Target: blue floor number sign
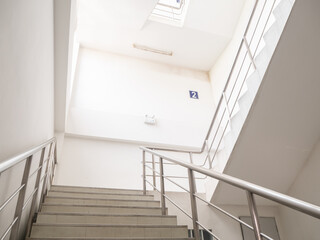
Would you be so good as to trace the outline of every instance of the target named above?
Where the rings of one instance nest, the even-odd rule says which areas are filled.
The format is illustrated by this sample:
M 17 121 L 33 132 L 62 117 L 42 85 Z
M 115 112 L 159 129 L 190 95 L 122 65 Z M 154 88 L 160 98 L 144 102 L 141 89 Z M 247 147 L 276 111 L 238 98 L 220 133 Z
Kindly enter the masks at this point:
M 199 99 L 198 92 L 197 91 L 193 91 L 189 90 L 189 92 L 190 98 L 197 99 Z

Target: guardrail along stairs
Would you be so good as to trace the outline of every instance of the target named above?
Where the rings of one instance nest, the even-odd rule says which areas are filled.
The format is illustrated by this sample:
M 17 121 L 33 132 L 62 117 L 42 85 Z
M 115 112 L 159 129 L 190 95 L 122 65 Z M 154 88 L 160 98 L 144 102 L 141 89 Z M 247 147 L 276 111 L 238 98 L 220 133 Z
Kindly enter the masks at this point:
M 33 223 L 30 237 L 25 238 L 28 240 L 53 239 L 131 239 L 139 240 L 140 239 L 165 240 L 170 239 L 182 240 L 189 239 L 187 226 L 181 226 L 177 225 L 177 218 L 174 216 L 163 215 L 160 206 L 160 202 L 154 200 L 154 196 L 148 194 L 144 195 L 142 190 L 111 189 L 62 186 L 53 185 L 45 198 L 40 211 L 37 215 L 36 222 Z

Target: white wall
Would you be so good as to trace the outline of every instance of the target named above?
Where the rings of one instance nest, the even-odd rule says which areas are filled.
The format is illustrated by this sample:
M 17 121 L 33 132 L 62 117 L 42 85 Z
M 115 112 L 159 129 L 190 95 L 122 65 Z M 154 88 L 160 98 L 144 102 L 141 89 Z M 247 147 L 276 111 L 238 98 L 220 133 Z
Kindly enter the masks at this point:
M 0 7 L 0 124 L 0 163 L 12 156 L 18 154 L 53 137 L 53 127 L 54 123 L 53 108 L 53 93 L 54 89 L 53 84 L 54 71 L 53 14 L 53 0 L 31 0 L 27 1 L 9 0 L 0 0 Z M 8 170 L 1 174 L 0 179 L 0 205 L 20 186 L 24 165 L 24 161 L 15 167 Z M 10 203 L 5 210 L 0 212 L 0 237 L 13 219 L 17 196 Z M 28 205 L 23 212 L 21 228 L 23 230 L 26 225 L 25 219 L 30 209 Z M 27 189 L 26 198 L 30 195 L 31 186 L 33 186 L 35 178 L 33 176 Z M 39 155 L 37 155 L 33 160 L 31 171 L 35 171 Z
M 84 139 L 65 136 L 63 144 L 62 156 L 56 168 L 55 183 L 62 185 L 87 186 L 92 187 L 106 187 L 117 188 L 142 189 L 142 180 L 141 176 L 142 172 L 141 162 L 143 157 L 138 145 L 126 143 L 111 142 L 93 139 Z
M 199 147 L 202 143 L 213 114 L 213 99 L 210 82 L 207 73 L 188 69 L 171 66 L 133 58 L 86 49 L 80 49 L 79 60 L 74 89 L 67 126 L 67 133 L 103 137 L 111 139 L 139 141 L 162 144 Z M 158 124 L 152 126 L 144 124 L 144 118 L 145 114 L 155 115 Z M 199 91 L 199 100 L 191 99 L 189 95 L 189 90 Z
M 320 206 L 320 196 L 319 187 L 320 177 L 319 173 L 320 165 L 320 141 L 318 141 L 313 150 L 308 160 L 297 177 L 290 189 L 288 195 L 292 196 L 316 205 Z M 285 239 L 295 240 L 302 239 L 314 240 L 319 239 L 320 231 L 320 224 L 319 219 L 317 219 L 287 208 L 285 207 L 281 207 L 280 210 L 282 222 L 284 227 Z
M 0 4 L 0 71 L 1 75 L 0 82 L 0 130 L 1 134 L 0 139 L 0 162 L 11 156 L 19 153 L 34 145 L 39 144 L 53 136 L 53 23 L 53 1 L 34 0 L 26 2 L 11 0 L 3 0 Z
M 210 80 L 212 86 L 214 99 L 214 103 L 217 105 L 230 72 L 240 44 L 252 10 L 255 0 L 246 0 L 236 29 L 232 39 L 228 45 L 209 72 Z
M 142 189 L 142 150 L 139 149 L 139 145 L 134 143 L 119 142 L 115 141 L 109 141 L 104 139 L 70 136 L 68 133 L 63 139 L 63 135 L 56 135 L 58 142 L 58 161 L 57 170 L 54 183 L 62 185 L 72 185 L 96 187 L 123 188 L 138 189 Z M 187 172 L 185 168 L 171 165 L 165 165 L 164 171 L 166 175 L 170 175 L 187 177 Z M 189 154 L 179 154 L 171 152 L 163 152 L 168 156 L 174 157 L 183 161 L 190 162 Z M 204 159 L 204 155 L 194 155 L 193 158 L 194 163 L 199 164 L 203 163 Z M 184 191 L 167 181 L 167 190 L 172 191 Z M 199 192 L 204 192 L 204 180 L 197 180 L 197 188 Z M 187 179 L 173 179 L 183 186 L 188 188 L 188 183 Z M 151 155 L 146 153 L 146 161 L 152 161 Z M 153 173 L 146 167 L 146 171 L 149 176 Z M 156 169 L 159 173 L 159 165 L 156 163 Z M 157 187 L 161 186 L 157 177 Z M 152 177 L 148 177 L 148 181 L 152 182 Z M 154 161 L 159 162 L 159 160 L 156 156 Z M 63 146 L 60 146 L 59 142 L 63 142 Z M 151 186 L 147 185 L 148 189 L 151 190 Z M 147 164 L 150 166 L 153 164 Z

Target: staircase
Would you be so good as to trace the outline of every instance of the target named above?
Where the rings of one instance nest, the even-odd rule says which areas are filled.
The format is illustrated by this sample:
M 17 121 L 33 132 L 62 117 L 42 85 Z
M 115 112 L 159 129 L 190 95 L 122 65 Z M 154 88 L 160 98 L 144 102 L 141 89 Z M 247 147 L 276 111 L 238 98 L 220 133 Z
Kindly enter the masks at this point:
M 159 201 L 155 201 L 153 195 L 143 195 L 142 190 L 111 189 L 64 186 L 53 185 L 47 195 L 35 222 L 32 227 L 31 235 L 28 239 L 38 240 L 43 239 L 131 239 L 139 240 L 144 239 L 160 240 L 175 239 L 180 240 L 189 239 L 187 226 L 178 226 L 176 216 L 161 215 L 161 210 Z

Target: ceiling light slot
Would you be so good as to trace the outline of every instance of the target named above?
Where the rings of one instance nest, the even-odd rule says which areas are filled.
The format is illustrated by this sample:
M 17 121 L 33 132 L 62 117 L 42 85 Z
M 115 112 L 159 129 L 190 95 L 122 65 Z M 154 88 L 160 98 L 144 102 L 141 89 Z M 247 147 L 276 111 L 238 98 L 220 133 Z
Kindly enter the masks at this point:
M 162 50 L 153 48 L 146 46 L 137 44 L 133 44 L 133 47 L 140 50 L 151 52 L 164 55 L 171 56 L 173 55 L 173 52 L 171 51 Z

